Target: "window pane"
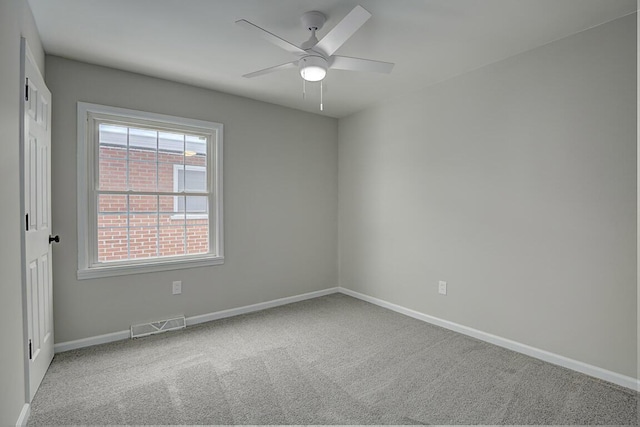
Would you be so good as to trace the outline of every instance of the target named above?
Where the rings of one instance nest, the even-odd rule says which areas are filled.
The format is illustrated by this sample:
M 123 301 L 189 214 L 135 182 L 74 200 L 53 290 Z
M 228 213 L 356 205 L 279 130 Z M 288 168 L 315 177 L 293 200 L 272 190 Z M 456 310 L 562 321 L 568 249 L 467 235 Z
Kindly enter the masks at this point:
M 184 161 L 184 156 L 173 155 L 175 156 L 163 156 L 163 158 L 169 161 L 173 161 L 173 163 L 161 163 L 158 165 L 159 183 L 159 191 L 174 192 L 178 191 L 178 183 L 184 181 L 184 166 L 182 162 Z
M 107 124 L 99 124 L 99 180 L 98 187 L 102 190 L 122 191 L 126 190 L 127 158 L 127 127 Z
M 126 191 L 127 187 L 126 176 L 127 178 L 127 162 L 123 159 L 114 159 L 99 157 L 99 181 L 98 186 L 100 190 L 122 191 Z
M 102 194 L 98 196 L 98 212 L 103 213 L 127 213 L 127 195 L 109 194 Z
M 190 213 L 191 214 L 204 214 L 208 212 L 208 198 L 205 196 L 187 196 L 186 199 L 186 213 L 188 217 Z
M 136 161 L 156 163 L 157 153 L 155 150 L 138 149 L 130 148 L 128 155 L 130 161 Z
M 206 171 L 202 170 L 189 170 L 191 169 L 181 170 L 179 167 L 175 176 L 177 180 L 175 188 L 176 192 L 184 191 L 189 192 L 206 192 L 207 185 L 206 180 Z M 175 212 L 184 212 L 207 213 L 207 198 L 198 196 L 176 196 Z
M 151 212 L 156 213 L 158 210 L 157 199 L 158 201 L 158 196 L 152 195 L 129 195 L 129 211 L 133 213 L 144 213 Z
M 200 254 L 207 253 L 209 249 L 208 236 L 208 221 L 205 220 L 203 224 L 192 226 L 186 226 L 187 246 L 187 254 Z
M 160 200 L 161 213 L 159 214 L 160 236 L 160 256 L 175 255 L 176 245 L 180 244 L 180 254 L 184 254 L 184 237 L 185 213 L 174 212 L 175 197 L 171 196 L 162 196 Z M 176 232 L 180 235 L 179 243 L 177 239 Z M 162 248 L 164 244 L 165 249 Z
M 126 195 L 105 195 L 103 194 L 98 197 L 98 228 L 111 227 L 127 227 L 127 199 Z
M 116 214 L 118 213 L 98 213 L 98 228 L 124 227 L 127 227 L 127 213 Z
M 179 197 L 169 196 L 160 197 L 160 204 L 162 212 L 160 214 L 160 218 L 161 236 L 164 236 L 162 228 L 166 227 L 174 235 L 178 228 L 182 229 L 180 236 L 181 236 L 182 252 L 184 255 L 184 229 L 186 216 L 184 212 L 177 212 L 175 211 L 178 201 L 177 201 Z M 172 248 L 178 243 L 173 241 L 168 245 Z
M 204 225 L 208 224 L 208 218 L 206 215 L 202 214 L 188 214 L 186 218 L 186 225 L 189 226 Z
M 176 212 L 186 212 L 187 215 L 192 214 L 207 214 L 207 197 L 189 196 L 176 196 L 177 203 Z M 186 204 L 186 210 L 184 209 Z
M 118 261 L 128 259 L 127 228 L 123 227 L 119 228 L 115 227 L 110 227 L 106 228 L 100 228 L 97 230 L 98 242 L 98 261 L 103 262 Z
M 130 259 L 157 257 L 158 252 L 157 248 L 158 242 L 158 232 L 157 227 L 131 227 L 129 230 L 129 254 Z
M 151 214 L 130 214 L 129 219 L 129 227 L 156 227 L 158 224 L 158 217 L 156 213 Z
M 112 153 L 119 153 L 120 156 L 126 156 L 127 140 L 127 127 L 102 123 L 99 126 L 99 141 L 101 156 L 103 148 L 105 151 L 105 158 Z
M 160 226 L 183 226 L 185 223 L 185 216 L 184 212 L 177 212 L 176 209 L 177 201 L 178 197 L 170 196 L 159 196 L 160 220 Z
M 128 186 L 129 190 L 138 191 L 156 191 L 157 175 L 156 167 L 157 168 L 156 163 L 149 162 L 129 161 L 128 166 L 129 167 Z
M 116 261 L 128 259 L 127 228 L 127 195 L 99 195 L 98 200 L 98 230 L 97 234 L 98 238 L 97 242 L 98 250 L 98 261 L 103 262 Z
M 190 135 L 185 135 L 185 165 L 193 165 L 197 166 L 206 167 L 207 151 L 207 140 L 205 137 Z
M 165 192 L 174 192 L 174 181 L 176 180 L 175 176 L 178 172 L 177 168 L 181 168 L 183 163 L 174 163 L 176 164 L 168 163 L 158 163 L 158 191 Z M 178 157 L 174 160 L 182 162 L 182 157 Z
M 172 163 L 175 156 L 182 158 L 183 156 L 185 145 L 185 135 L 183 134 L 166 132 L 158 132 L 158 143 L 159 161 L 163 162 Z M 181 159 L 180 163 L 182 163 Z
M 185 230 L 184 226 L 161 226 L 159 229 L 159 256 L 168 256 L 185 255 Z
M 177 179 L 177 174 L 183 174 L 182 167 L 184 164 L 184 135 L 175 133 L 165 132 L 159 132 L 159 147 L 158 160 L 160 163 L 158 167 L 159 191 L 173 192 L 176 191 L 175 187 L 175 183 Z
M 162 227 L 175 226 L 184 227 L 185 223 L 185 215 L 182 213 L 159 213 L 159 225 Z
M 129 157 L 133 160 L 143 160 L 155 162 L 157 161 L 157 144 L 158 132 L 153 130 L 129 128 Z
M 185 175 L 186 171 L 182 168 L 176 168 L 175 175 L 174 177 L 176 181 L 174 183 L 174 191 L 179 192 L 185 191 Z
M 136 195 L 129 195 L 129 207 L 130 211 L 129 218 L 129 259 L 148 258 L 157 256 L 158 235 L 157 231 L 158 219 L 158 196 Z
M 129 217 L 129 226 L 132 227 L 157 226 L 158 222 L 158 207 L 157 202 L 158 196 L 136 195 L 129 195 L 129 208 L 130 212 Z
M 178 184 L 179 188 L 179 192 L 183 190 L 187 192 L 206 192 L 207 188 L 206 175 L 206 170 L 195 169 L 191 169 L 188 167 L 184 171 L 184 173 L 179 175 L 180 180 Z
M 115 159 L 126 160 L 127 156 L 127 152 L 126 147 L 115 146 L 103 145 L 101 143 L 99 150 L 99 155 L 101 159 Z

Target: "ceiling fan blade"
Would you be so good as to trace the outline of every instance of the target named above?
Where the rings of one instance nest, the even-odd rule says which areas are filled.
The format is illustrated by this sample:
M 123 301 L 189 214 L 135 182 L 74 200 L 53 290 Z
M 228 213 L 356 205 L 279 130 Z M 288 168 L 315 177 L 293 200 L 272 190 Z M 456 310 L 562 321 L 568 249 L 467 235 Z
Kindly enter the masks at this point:
M 359 5 L 358 5 L 350 12 L 315 45 L 313 49 L 318 50 L 325 54 L 326 56 L 330 56 L 348 40 L 372 15 L 369 12 Z
M 386 62 L 365 59 L 342 56 L 333 56 L 330 68 L 353 71 L 362 71 L 384 73 L 390 73 L 392 70 L 395 64 Z
M 246 74 L 241 77 L 251 78 L 274 72 L 292 68 L 297 68 L 298 61 L 290 62 L 275 66 L 264 69 L 247 74 Z
M 279 47 L 291 53 L 296 54 L 305 54 L 305 51 L 296 46 L 289 42 L 268 31 L 257 26 L 246 20 L 242 19 L 237 21 L 235 23 L 244 28 L 249 30 L 270 42 Z

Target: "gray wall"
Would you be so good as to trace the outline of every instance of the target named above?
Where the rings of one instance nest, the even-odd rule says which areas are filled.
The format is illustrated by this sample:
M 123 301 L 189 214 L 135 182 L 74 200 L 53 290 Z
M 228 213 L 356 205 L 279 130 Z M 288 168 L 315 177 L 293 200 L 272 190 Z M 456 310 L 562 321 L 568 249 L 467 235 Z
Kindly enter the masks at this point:
M 37 31 L 29 8 L 26 1 L 18 0 L 2 0 L 0 4 L 0 139 L 2 154 L 0 158 L 0 169 L 2 173 L 0 181 L 0 197 L 3 201 L 3 207 L 0 211 L 0 221 L 3 225 L 2 243 L 0 247 L 0 270 L 2 277 L 0 281 L 0 358 L 0 425 L 15 425 L 21 410 L 25 402 L 24 349 L 21 279 L 21 257 L 20 234 L 22 227 L 22 220 L 20 216 L 19 167 L 19 122 L 21 87 L 20 74 L 20 37 L 24 35 L 41 70 L 44 73 L 44 56 Z
M 636 16 L 628 16 L 422 90 L 389 101 L 339 121 L 339 192 L 340 278 L 341 286 L 428 314 L 633 377 L 636 377 Z M 448 280 L 449 294 L 443 297 L 437 293 L 437 280 Z
M 337 286 L 337 120 L 190 86 L 50 56 L 46 56 L 47 83 L 53 94 L 52 141 L 52 212 L 54 228 L 62 240 L 53 252 L 55 342 L 64 342 L 127 329 L 133 323 L 162 319 L 174 315 L 194 316 Z M 77 262 L 76 199 L 76 103 L 82 101 L 217 122 L 224 124 L 224 177 L 225 265 L 80 281 L 76 280 Z M 183 280 L 183 294 L 171 296 L 172 280 Z

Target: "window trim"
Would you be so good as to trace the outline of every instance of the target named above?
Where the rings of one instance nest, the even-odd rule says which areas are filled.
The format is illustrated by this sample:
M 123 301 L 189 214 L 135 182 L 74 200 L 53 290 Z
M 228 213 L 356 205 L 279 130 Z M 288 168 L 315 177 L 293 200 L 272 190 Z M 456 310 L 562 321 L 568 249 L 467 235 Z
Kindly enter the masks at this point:
M 223 125 L 218 123 L 88 103 L 78 102 L 77 107 L 77 177 L 78 265 L 77 276 L 78 280 L 97 278 L 216 265 L 224 264 L 223 195 Z M 98 169 L 97 142 L 98 130 L 95 121 L 106 119 L 131 124 L 129 121 L 159 129 L 182 132 L 186 130 L 210 136 L 209 153 L 210 171 L 207 184 L 211 187 L 209 209 L 209 231 L 210 253 L 204 254 L 129 260 L 106 263 L 97 263 L 97 217 L 95 195 Z

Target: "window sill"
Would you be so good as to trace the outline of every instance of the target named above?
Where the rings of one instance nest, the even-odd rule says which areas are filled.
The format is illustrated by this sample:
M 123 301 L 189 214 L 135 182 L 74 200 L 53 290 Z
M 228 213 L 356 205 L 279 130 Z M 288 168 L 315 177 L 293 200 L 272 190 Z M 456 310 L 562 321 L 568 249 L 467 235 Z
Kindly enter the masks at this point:
M 160 259 L 145 261 L 144 264 L 130 264 L 104 265 L 77 270 L 77 279 L 81 280 L 117 276 L 129 275 L 183 269 L 219 265 L 224 264 L 224 257 L 211 255 L 196 258 L 161 260 Z

